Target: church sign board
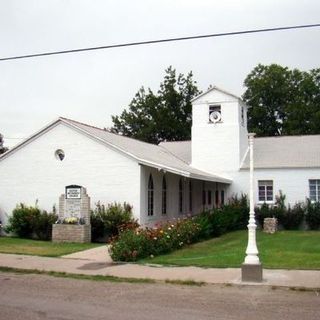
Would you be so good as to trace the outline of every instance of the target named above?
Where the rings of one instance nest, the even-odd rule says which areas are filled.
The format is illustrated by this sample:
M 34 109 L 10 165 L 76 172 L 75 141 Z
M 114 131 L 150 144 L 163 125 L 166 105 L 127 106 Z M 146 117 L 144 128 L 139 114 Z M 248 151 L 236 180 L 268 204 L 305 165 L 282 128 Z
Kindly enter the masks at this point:
M 66 193 L 65 191 L 66 197 L 66 199 L 81 199 L 81 186 L 75 185 L 71 185 L 66 187 Z
M 59 222 L 53 225 L 52 234 L 52 240 L 55 242 L 91 242 L 90 209 L 90 199 L 84 187 L 77 185 L 69 185 L 65 187 L 65 193 L 59 197 Z

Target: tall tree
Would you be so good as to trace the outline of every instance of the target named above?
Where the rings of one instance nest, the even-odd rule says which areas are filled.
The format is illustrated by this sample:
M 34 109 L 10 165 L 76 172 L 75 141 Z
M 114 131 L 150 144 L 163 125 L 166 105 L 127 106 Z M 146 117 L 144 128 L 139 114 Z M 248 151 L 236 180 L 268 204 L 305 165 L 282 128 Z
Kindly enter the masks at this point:
M 0 154 L 2 154 L 8 150 L 8 148 L 4 147 L 3 143 L 4 144 L 3 136 L 0 134 Z
M 118 133 L 148 142 L 157 144 L 162 141 L 177 141 L 190 139 L 191 135 L 191 120 L 192 107 L 191 100 L 200 93 L 193 78 L 192 72 L 189 72 L 186 77 L 182 74 L 176 75 L 176 70 L 170 67 L 165 70 L 165 76 L 163 81 L 160 85 L 160 88 L 156 94 L 149 88 L 147 90 L 143 87 L 138 91 L 129 105 L 129 110 L 124 110 L 120 116 L 112 116 L 112 120 L 114 125 L 111 130 Z
M 251 107 L 248 111 L 248 124 L 249 130 L 255 132 L 260 136 L 288 135 L 299 134 L 316 134 L 320 133 L 320 69 L 314 69 L 309 72 L 301 71 L 297 69 L 289 70 L 291 69 L 274 64 L 267 66 L 259 64 L 245 79 L 244 84 L 247 88 L 243 96 L 244 101 Z

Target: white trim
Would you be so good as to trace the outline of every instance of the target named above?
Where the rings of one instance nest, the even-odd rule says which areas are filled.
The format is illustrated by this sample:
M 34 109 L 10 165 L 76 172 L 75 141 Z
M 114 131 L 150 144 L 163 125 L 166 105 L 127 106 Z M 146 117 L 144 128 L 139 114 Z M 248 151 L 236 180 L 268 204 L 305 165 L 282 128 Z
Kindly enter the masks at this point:
M 214 90 L 221 92 L 243 102 L 241 98 L 227 91 L 216 86 L 213 86 L 210 88 L 205 92 L 200 94 L 191 100 L 192 103 L 198 99 L 209 93 Z
M 40 136 L 44 134 L 53 128 L 58 125 L 59 121 L 61 121 L 61 119 L 59 118 L 51 122 L 46 126 L 42 128 L 35 133 L 28 137 L 24 140 L 16 145 L 0 156 L 0 161 L 1 161 L 6 158 L 13 153 L 20 149 L 25 145 L 28 144 L 33 141 Z

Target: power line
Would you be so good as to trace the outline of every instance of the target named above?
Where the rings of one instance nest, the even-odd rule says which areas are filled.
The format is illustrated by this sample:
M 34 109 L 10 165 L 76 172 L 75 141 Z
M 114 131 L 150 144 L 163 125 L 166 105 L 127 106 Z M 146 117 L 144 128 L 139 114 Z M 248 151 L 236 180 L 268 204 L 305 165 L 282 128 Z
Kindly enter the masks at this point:
M 143 45 L 147 45 L 159 43 L 170 42 L 174 42 L 181 41 L 198 39 L 214 37 L 231 36 L 237 35 L 258 33 L 265 32 L 272 32 L 286 30 L 298 29 L 309 28 L 320 27 L 320 24 L 309 24 L 307 25 L 300 25 L 280 27 L 239 31 L 220 33 L 193 36 L 173 38 L 162 39 L 145 41 L 126 43 L 110 45 L 74 49 L 58 51 L 47 52 L 8 57 L 0 58 L 0 61 L 4 61 L 11 60 L 31 58 L 43 56 L 57 55 L 62 54 L 73 53 L 106 49 L 111 49 L 116 48 Z
M 7 137 L 3 136 L 3 137 L 6 141 L 7 139 L 18 140 L 22 140 L 27 138 L 19 137 L 20 138 L 16 137 Z

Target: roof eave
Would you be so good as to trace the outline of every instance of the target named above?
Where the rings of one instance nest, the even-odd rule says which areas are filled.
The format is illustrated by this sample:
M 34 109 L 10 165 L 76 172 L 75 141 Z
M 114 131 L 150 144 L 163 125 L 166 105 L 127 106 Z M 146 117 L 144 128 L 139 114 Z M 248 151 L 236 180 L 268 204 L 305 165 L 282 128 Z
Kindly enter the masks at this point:
M 61 118 L 58 118 L 39 130 L 16 145 L 0 156 L 0 161 L 6 158 L 18 150 L 25 145 L 29 143 L 39 136 L 40 135 L 46 132 L 61 121 L 62 121 Z
M 193 103 L 200 98 L 204 96 L 214 90 L 220 91 L 221 92 L 227 95 L 231 96 L 236 99 L 244 103 L 244 101 L 238 96 L 227 91 L 216 86 L 210 87 L 207 91 L 202 93 L 195 97 L 191 100 L 191 103 Z

